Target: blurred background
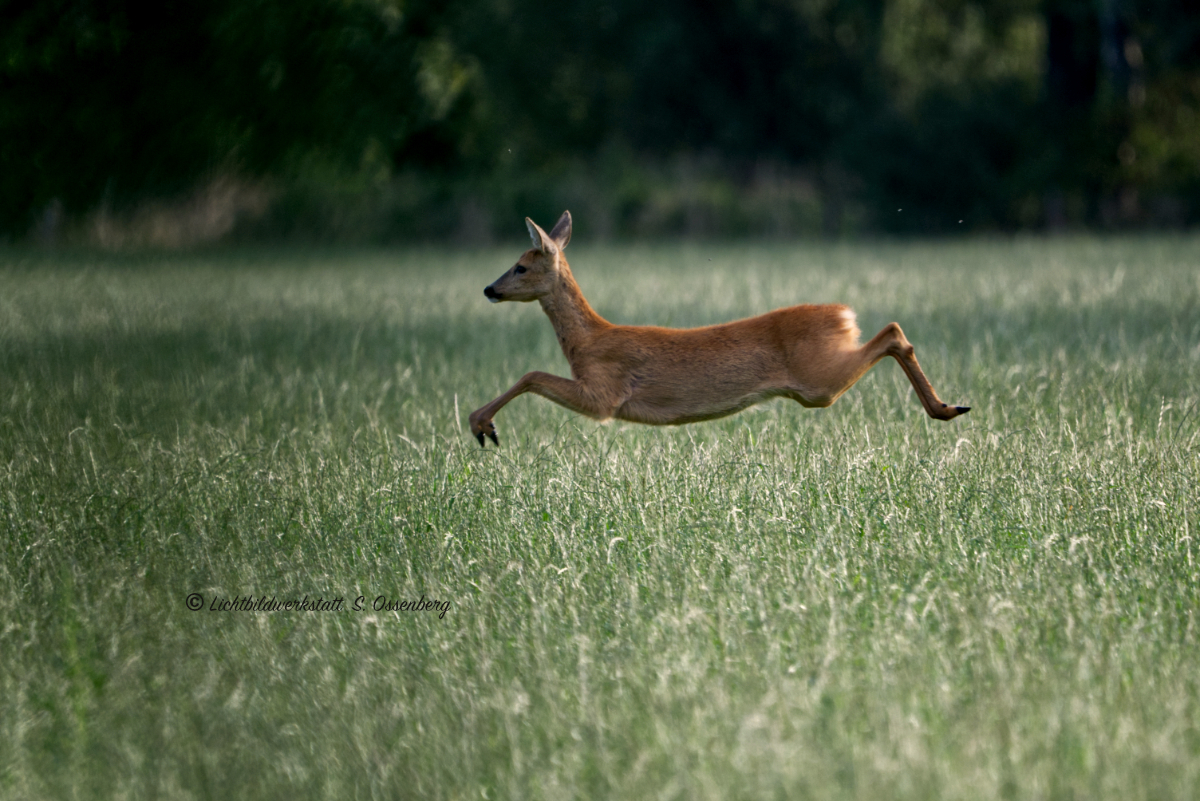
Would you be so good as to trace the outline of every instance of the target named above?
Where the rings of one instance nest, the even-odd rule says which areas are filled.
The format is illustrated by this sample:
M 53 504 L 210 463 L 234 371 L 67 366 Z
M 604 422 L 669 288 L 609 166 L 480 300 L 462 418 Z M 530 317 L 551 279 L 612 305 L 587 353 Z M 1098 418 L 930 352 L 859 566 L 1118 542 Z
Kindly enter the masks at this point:
M 437 239 L 476 244 L 522 235 L 524 215 L 548 224 L 569 207 L 582 237 L 777 237 L 1124 229 L 1181 229 L 1200 223 L 1200 15 L 1189 0 L 287 0 L 167 0 L 154 4 L 109 0 L 0 2 L 0 240 L 171 247 L 223 241 L 405 242 Z

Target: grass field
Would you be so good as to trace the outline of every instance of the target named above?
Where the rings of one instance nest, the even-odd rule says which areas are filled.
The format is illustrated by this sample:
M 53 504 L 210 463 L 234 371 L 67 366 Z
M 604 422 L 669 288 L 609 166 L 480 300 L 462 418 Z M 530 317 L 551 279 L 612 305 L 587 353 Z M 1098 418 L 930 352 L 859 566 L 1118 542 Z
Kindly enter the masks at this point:
M 568 372 L 537 304 L 489 306 L 480 291 L 515 260 L 521 246 L 487 251 L 259 252 L 127 257 L 0 250 L 0 798 L 857 799 L 1186 799 L 1200 795 L 1200 542 L 1200 238 L 800 246 L 572 247 L 567 255 L 590 302 L 612 322 L 699 326 L 801 302 L 848 302 L 866 335 L 899 320 L 942 399 L 975 407 L 951 424 L 928 420 L 898 365 L 889 359 L 825 411 L 780 400 L 720 421 L 672 429 L 593 423 L 530 395 L 497 415 L 503 448 L 483 450 L 465 432 L 467 414 L 531 369 Z M 241 597 L 343 601 L 341 611 L 211 611 L 212 604 Z M 438 601 L 433 610 L 374 611 L 375 598 Z

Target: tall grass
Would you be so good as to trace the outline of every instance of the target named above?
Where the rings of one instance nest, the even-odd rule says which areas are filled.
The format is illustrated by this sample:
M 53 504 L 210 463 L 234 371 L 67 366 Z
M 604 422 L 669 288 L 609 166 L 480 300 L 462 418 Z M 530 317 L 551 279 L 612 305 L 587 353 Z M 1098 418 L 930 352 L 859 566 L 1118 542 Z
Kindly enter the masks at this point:
M 466 415 L 531 369 L 568 371 L 537 305 L 487 305 L 480 292 L 520 251 L 240 252 L 165 258 L 5 251 L 0 259 L 0 796 L 7 798 L 1007 798 L 1192 798 L 1200 791 L 1200 650 L 1197 646 L 1200 375 L 1200 243 L 1194 238 L 805 246 L 573 247 L 567 254 L 592 305 L 614 322 L 699 326 L 798 302 L 849 302 L 867 336 L 897 319 L 942 398 L 975 408 L 949 425 L 926 419 L 898 365 L 884 362 L 829 410 L 809 410 L 781 400 L 721 421 L 673 429 L 594 423 L 533 397 L 519 398 L 496 417 L 504 448 L 482 451 L 465 430 Z M 343 599 L 342 611 L 210 612 L 217 599 Z M 418 612 L 372 610 L 376 597 L 450 605 Z

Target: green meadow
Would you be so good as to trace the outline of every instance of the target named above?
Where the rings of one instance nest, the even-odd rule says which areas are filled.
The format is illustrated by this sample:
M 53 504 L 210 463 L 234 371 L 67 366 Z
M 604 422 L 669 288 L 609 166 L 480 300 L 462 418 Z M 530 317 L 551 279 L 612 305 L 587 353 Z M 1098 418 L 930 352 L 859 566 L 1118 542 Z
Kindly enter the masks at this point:
M 671 429 L 595 423 L 531 395 L 517 399 L 496 417 L 502 448 L 481 449 L 466 430 L 468 414 L 532 369 L 569 372 L 537 304 L 487 304 L 481 289 L 514 262 L 522 249 L 264 250 L 129 256 L 7 249 L 0 259 L 0 799 L 32 799 L 1188 799 L 1200 795 L 1200 491 L 1200 238 L 1144 237 L 803 245 L 572 246 L 566 254 L 590 303 L 611 322 L 695 327 L 810 301 L 852 305 L 865 337 L 898 320 L 942 399 L 974 408 L 950 424 L 928 420 L 898 364 L 887 359 L 828 410 L 778 400 L 719 421 Z M 255 611 L 228 607 L 248 597 L 328 607 Z

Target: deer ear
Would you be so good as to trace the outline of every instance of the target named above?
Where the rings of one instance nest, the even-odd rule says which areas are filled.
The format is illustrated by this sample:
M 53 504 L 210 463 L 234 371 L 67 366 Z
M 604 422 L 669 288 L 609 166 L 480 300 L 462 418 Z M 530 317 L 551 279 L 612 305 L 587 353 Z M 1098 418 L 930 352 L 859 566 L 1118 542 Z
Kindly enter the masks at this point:
M 565 249 L 571 239 L 572 229 L 572 218 L 569 211 L 564 211 L 549 235 L 550 237 L 560 249 Z
M 535 248 L 546 254 L 551 255 L 555 253 L 557 249 L 552 239 L 547 235 L 543 229 L 527 217 L 525 221 Z

